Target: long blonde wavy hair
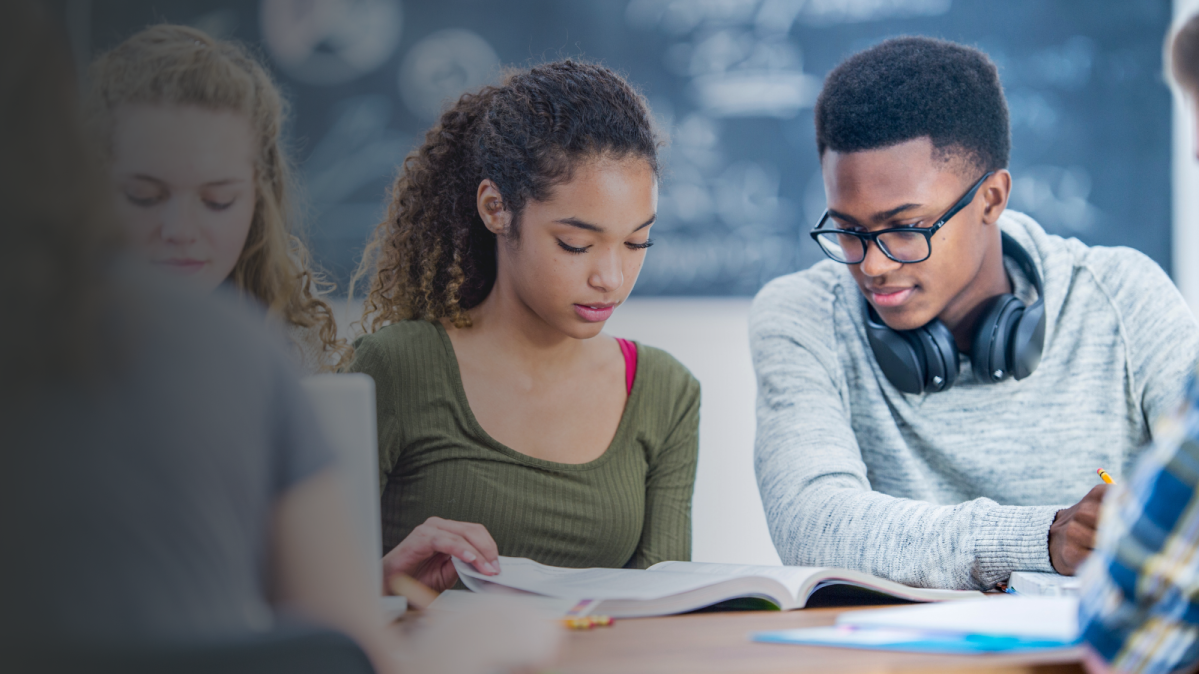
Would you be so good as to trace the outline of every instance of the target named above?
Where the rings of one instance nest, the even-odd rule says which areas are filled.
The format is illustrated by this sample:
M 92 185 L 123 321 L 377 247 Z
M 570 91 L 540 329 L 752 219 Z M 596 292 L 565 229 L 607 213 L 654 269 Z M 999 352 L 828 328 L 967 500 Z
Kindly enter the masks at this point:
M 319 338 L 321 370 L 331 370 L 348 360 L 351 352 L 344 338 L 339 338 L 331 306 L 320 297 L 332 287 L 312 264 L 306 245 L 293 227 L 296 188 L 293 171 L 281 138 L 288 111 L 287 102 L 262 64 L 241 43 L 215 39 L 198 29 L 164 23 L 142 30 L 95 60 L 89 68 L 85 113 L 103 155 L 110 158 L 114 112 L 119 106 L 134 104 L 195 106 L 211 110 L 228 110 L 247 115 L 258 143 L 254 166 L 256 203 L 245 245 L 230 277 L 240 292 L 256 299 L 272 313 Z

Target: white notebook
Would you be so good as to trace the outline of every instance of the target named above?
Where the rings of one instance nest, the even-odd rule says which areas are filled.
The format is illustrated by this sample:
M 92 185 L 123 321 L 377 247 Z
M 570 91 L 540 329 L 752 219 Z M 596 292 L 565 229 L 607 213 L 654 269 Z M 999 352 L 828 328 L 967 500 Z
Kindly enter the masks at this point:
M 590 601 L 589 612 L 619 618 L 659 616 L 687 612 L 734 599 L 763 599 L 784 610 L 803 608 L 813 594 L 828 588 L 882 601 L 892 598 L 923 602 L 981 598 L 981 593 L 970 591 L 936 590 L 912 588 L 862 573 L 841 569 L 802 567 L 735 565 L 686 562 L 663 562 L 647 570 L 594 568 L 576 569 L 546 566 L 524 558 L 500 557 L 501 574 L 487 577 L 458 560 L 454 560 L 460 579 L 474 592 L 510 592 L 514 589 L 545 596 Z
M 915 630 L 946 634 L 965 634 L 1054 640 L 1070 644 L 1079 637 L 1078 599 L 1066 597 L 1021 597 L 1000 595 L 972 601 L 845 612 L 838 616 L 836 624 L 861 628 L 878 628 Z
M 1065 576 L 1055 573 L 1018 571 L 1011 574 L 1008 585 L 1016 594 L 1028 596 L 1052 596 L 1079 597 L 1082 581 L 1076 576 Z

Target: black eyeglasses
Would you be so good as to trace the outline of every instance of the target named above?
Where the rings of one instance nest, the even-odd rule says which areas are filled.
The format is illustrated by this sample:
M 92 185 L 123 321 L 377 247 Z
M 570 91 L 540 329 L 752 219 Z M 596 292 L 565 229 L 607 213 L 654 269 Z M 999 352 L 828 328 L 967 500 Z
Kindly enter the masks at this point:
M 874 232 L 861 232 L 834 228 L 823 229 L 830 218 L 829 211 L 825 211 L 819 224 L 809 233 L 829 258 L 844 264 L 858 264 L 864 260 L 868 242 L 872 242 L 891 260 L 902 263 L 920 263 L 931 256 L 931 239 L 936 232 L 958 213 L 971 203 L 985 180 L 995 173 L 991 171 L 985 174 L 938 220 L 930 227 L 901 226 Z

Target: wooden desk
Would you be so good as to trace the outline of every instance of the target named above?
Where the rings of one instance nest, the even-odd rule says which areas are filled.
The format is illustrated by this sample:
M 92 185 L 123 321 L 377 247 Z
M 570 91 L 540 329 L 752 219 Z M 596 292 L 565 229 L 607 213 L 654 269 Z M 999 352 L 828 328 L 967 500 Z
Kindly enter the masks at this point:
M 965 672 L 1063 674 L 1081 673 L 1080 649 L 1067 649 L 1039 655 L 948 656 L 760 643 L 750 642 L 748 634 L 755 631 L 831 625 L 842 609 L 812 609 L 788 612 L 745 612 L 696 614 L 659 618 L 618 620 L 612 627 L 567 634 L 558 662 L 550 671 L 563 674 L 617 673 L 626 674 L 676 674 L 830 672 L 862 673 L 903 672 Z
M 832 625 L 839 612 L 858 609 L 810 609 L 787 612 L 735 612 L 696 614 L 656 618 L 618 620 L 613 626 L 585 631 L 565 631 L 557 661 L 544 674 L 777 674 L 803 672 L 835 673 L 954 672 L 984 672 L 990 674 L 1081 674 L 1081 648 L 1067 649 L 1034 655 L 987 655 L 965 656 L 934 655 L 807 646 L 755 643 L 749 640 L 750 632 Z M 437 619 L 420 611 L 410 611 L 393 626 L 402 640 L 422 640 L 428 625 L 426 618 Z M 468 649 L 469 641 L 460 645 Z

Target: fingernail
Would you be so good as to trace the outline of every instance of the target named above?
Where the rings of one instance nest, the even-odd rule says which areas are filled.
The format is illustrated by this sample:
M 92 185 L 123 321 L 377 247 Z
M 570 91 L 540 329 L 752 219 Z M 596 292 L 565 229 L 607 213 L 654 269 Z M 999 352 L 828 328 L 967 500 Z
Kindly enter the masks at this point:
M 498 574 L 501 570 L 499 561 L 497 559 L 492 562 L 491 563 L 491 564 Z
M 462 552 L 461 558 L 464 562 L 471 563 L 476 560 L 476 555 L 469 551 Z
M 483 565 L 484 569 L 490 573 L 495 574 L 499 572 L 497 568 L 490 563 L 484 562 Z

